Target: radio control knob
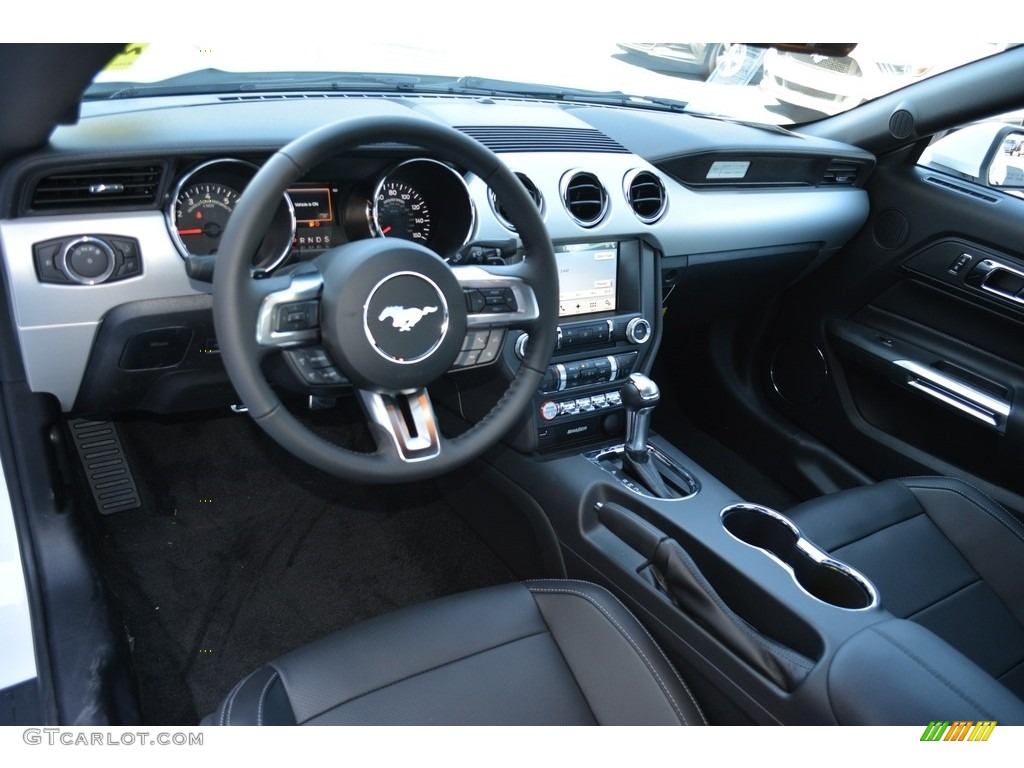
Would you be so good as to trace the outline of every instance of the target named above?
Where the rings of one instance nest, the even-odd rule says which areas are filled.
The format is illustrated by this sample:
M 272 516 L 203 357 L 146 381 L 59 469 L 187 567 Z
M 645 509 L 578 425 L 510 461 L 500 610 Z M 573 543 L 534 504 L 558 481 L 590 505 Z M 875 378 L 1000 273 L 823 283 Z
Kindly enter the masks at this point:
M 644 344 L 651 338 L 651 325 L 644 317 L 637 317 L 631 319 L 627 324 L 625 334 L 628 341 L 634 344 Z
M 514 347 L 515 353 L 520 360 L 522 360 L 526 357 L 529 340 L 529 333 L 521 333 L 516 340 Z

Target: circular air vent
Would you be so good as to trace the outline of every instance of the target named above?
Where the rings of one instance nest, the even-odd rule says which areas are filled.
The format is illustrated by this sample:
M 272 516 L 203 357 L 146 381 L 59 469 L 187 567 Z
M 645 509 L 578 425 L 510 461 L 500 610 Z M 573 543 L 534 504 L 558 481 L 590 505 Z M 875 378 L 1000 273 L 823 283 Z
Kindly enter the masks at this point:
M 545 211 L 543 198 L 539 190 L 529 177 L 522 173 L 517 172 L 516 175 L 534 201 L 542 216 L 543 216 Z M 494 213 L 504 226 L 512 231 L 516 231 L 515 226 L 511 222 L 503 207 L 497 199 L 492 189 L 488 189 L 488 195 L 491 207 Z
M 653 173 L 645 170 L 633 170 L 626 174 L 623 181 L 624 194 L 630 206 L 640 221 L 649 224 L 653 223 L 662 217 L 667 207 L 667 199 L 664 185 L 659 177 Z
M 563 202 L 570 216 L 582 227 L 592 227 L 598 224 L 606 215 L 609 203 L 607 192 L 597 177 L 593 173 L 578 171 L 570 171 L 563 177 L 561 189 Z

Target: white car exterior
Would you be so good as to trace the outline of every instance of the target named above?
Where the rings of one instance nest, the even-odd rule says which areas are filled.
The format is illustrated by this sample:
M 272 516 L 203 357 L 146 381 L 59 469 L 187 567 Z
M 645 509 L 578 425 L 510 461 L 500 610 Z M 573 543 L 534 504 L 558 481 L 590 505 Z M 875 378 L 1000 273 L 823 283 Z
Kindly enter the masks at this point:
M 836 114 L 868 100 L 908 85 L 922 78 L 960 65 L 980 56 L 993 54 L 1005 48 L 1005 44 L 987 44 L 976 46 L 914 49 L 903 45 L 893 48 L 883 45 L 859 44 L 848 57 L 831 57 L 815 54 L 781 52 L 772 48 L 765 56 L 762 88 L 780 102 L 818 111 L 827 114 Z

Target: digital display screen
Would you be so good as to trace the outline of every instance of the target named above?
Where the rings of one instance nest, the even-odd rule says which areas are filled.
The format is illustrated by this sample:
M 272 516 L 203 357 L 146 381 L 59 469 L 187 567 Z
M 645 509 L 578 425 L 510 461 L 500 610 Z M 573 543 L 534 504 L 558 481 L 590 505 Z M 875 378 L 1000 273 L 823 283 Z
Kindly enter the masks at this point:
M 334 217 L 331 202 L 330 188 L 292 188 L 288 193 L 292 201 L 297 221 L 304 223 L 312 221 L 332 221 Z
M 554 246 L 559 276 L 559 317 L 569 317 L 616 310 L 616 289 L 618 266 L 618 242 L 559 245 Z
M 331 189 L 327 187 L 300 187 L 288 189 L 288 194 L 292 201 L 296 219 L 296 232 L 293 247 L 300 252 L 326 250 L 335 245 L 335 213 L 332 203 L 334 196 Z

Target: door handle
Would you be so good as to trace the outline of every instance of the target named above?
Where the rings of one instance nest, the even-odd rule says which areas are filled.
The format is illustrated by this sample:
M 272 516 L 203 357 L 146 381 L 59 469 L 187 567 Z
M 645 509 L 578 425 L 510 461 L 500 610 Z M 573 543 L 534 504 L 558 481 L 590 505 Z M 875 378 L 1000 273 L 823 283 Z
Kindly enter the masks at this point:
M 1005 432 L 1007 420 L 1011 410 L 1011 403 L 981 390 L 961 380 L 911 360 L 897 359 L 892 362 L 905 376 L 905 384 L 911 388 L 939 401 L 1001 432 Z
M 966 283 L 974 287 L 1018 304 L 1024 304 L 1024 272 L 1019 268 L 990 259 L 985 259 L 978 264 L 965 279 Z

